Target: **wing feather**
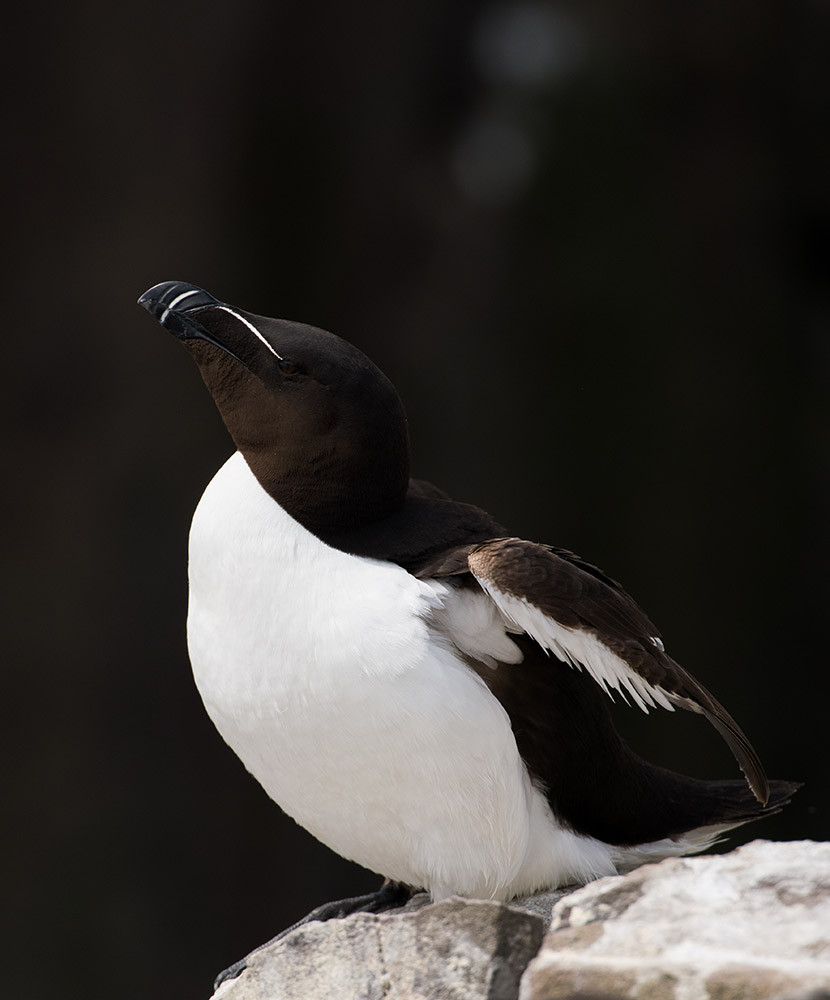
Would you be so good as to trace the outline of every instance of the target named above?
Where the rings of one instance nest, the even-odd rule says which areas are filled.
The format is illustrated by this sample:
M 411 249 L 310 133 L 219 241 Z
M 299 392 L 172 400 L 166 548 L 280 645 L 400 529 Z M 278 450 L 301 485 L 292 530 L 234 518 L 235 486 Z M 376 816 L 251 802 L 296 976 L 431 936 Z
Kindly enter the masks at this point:
M 759 758 L 744 733 L 723 706 L 690 674 L 666 654 L 655 626 L 621 586 L 594 567 L 568 552 L 516 538 L 501 538 L 462 548 L 429 568 L 437 575 L 463 573 L 465 565 L 512 626 L 521 629 L 546 650 L 577 669 L 584 669 L 610 697 L 616 691 L 645 711 L 655 705 L 672 711 L 676 706 L 703 714 L 720 734 L 733 753 L 759 803 L 766 804 L 770 788 Z

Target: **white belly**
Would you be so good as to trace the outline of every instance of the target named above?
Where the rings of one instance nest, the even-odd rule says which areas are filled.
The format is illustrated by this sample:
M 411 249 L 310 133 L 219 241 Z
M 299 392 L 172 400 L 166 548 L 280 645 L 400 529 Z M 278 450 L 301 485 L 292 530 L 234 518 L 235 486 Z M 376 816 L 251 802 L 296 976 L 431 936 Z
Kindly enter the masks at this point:
M 196 511 L 191 532 L 188 643 L 196 682 L 206 707 L 219 732 L 269 794 L 293 818 L 336 852 L 388 877 L 429 889 L 436 898 L 455 893 L 470 896 L 503 898 L 536 888 L 614 871 L 604 844 L 561 830 L 528 779 L 505 712 L 447 638 L 446 617 L 455 591 L 441 583 L 420 581 L 393 564 L 350 556 L 327 546 L 292 519 L 261 488 L 238 453 L 227 462 L 208 487 Z M 499 624 L 494 642 L 510 645 Z M 492 619 L 487 605 L 478 609 Z

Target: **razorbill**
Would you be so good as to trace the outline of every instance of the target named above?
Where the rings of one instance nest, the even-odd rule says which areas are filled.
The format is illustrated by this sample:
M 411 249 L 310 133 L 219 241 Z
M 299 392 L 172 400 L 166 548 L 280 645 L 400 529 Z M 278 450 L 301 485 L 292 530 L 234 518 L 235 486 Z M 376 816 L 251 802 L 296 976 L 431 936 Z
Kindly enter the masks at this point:
M 361 351 L 333 334 L 299 323 L 262 317 L 225 304 L 192 284 L 168 281 L 152 287 L 138 301 L 190 351 L 238 449 L 212 479 L 196 509 L 190 533 L 188 647 L 198 690 L 218 731 L 276 803 L 325 845 L 387 879 L 380 893 L 315 911 L 318 917 L 361 907 L 378 910 L 422 888 L 436 901 L 452 895 L 499 900 L 621 872 L 645 861 L 702 851 L 726 830 L 781 808 L 798 785 L 769 781 L 746 735 L 722 705 L 667 653 L 656 627 L 616 581 L 569 551 L 512 536 L 480 508 L 454 501 L 428 483 L 412 479 L 404 408 L 393 385 Z M 703 781 L 649 764 L 630 750 L 613 726 L 606 697 L 617 693 L 642 709 L 679 707 L 703 714 L 727 742 L 747 780 Z

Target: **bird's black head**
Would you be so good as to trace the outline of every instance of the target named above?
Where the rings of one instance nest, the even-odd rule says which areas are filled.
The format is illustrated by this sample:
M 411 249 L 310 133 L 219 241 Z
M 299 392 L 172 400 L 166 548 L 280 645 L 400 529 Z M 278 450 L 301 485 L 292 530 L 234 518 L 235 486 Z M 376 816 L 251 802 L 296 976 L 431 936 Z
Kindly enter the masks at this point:
M 405 414 L 394 386 L 361 351 L 333 334 L 303 324 L 257 316 L 225 304 L 193 285 L 173 281 L 160 283 L 144 293 L 138 301 L 181 341 L 194 358 L 234 441 L 263 488 L 304 526 L 322 535 L 350 530 L 391 514 L 404 503 L 409 479 L 409 445 Z

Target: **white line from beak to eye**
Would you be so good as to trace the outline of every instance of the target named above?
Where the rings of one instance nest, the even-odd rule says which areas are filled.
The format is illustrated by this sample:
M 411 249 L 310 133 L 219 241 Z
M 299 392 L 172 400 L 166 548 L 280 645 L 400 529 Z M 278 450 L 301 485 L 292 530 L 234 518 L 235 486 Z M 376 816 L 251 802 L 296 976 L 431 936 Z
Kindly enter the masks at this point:
M 276 351 L 258 330 L 245 318 L 226 305 L 223 304 L 216 307 L 226 312 L 238 320 L 252 332 L 268 349 L 278 360 L 283 360 L 281 356 Z
M 171 311 L 179 302 L 188 297 L 198 293 L 201 289 L 191 289 L 176 296 L 165 309 L 161 317 L 159 322 L 163 324 Z

